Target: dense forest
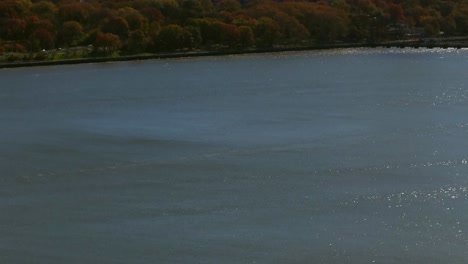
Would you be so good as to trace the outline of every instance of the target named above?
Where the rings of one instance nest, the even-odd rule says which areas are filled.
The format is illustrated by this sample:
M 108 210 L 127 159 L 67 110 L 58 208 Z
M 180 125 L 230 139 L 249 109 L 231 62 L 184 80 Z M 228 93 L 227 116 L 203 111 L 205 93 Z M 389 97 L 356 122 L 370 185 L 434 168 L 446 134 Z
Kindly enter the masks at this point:
M 53 1 L 39 0 L 1 0 L 0 5 L 0 52 L 35 52 L 43 50 L 66 49 L 78 46 L 85 47 L 90 51 L 108 55 L 117 51 L 123 54 L 133 54 L 149 52 L 166 52 L 195 50 L 238 49 L 264 48 L 281 45 L 314 45 L 332 43 L 365 43 L 396 39 L 464 35 L 468 34 L 468 0 L 342 0 L 314 1 L 228 0 L 57 0 Z

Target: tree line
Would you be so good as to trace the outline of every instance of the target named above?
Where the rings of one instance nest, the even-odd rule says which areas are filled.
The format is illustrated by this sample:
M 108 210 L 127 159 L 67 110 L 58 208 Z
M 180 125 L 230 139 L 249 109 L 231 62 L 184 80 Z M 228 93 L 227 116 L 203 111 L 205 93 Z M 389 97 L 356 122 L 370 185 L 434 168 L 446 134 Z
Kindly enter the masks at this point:
M 93 50 L 108 53 L 116 51 L 127 54 L 133 54 L 147 52 L 170 52 L 179 50 L 206 49 L 204 50 L 266 48 L 278 45 L 309 45 L 342 42 L 374 42 L 405 37 L 412 27 L 422 29 L 426 37 L 464 35 L 468 33 L 468 0 L 350 0 L 304 1 L 287 0 L 283 1 L 260 0 L 65 0 L 1 0 L 0 5 L 0 52 L 36 52 L 42 50 L 80 46 L 91 46 Z

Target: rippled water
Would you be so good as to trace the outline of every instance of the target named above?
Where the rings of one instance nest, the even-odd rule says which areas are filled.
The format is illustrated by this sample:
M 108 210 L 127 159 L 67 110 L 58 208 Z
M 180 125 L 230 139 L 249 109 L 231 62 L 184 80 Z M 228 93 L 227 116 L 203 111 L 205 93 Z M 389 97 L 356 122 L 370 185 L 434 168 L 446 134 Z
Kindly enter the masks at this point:
M 349 49 L 341 50 L 183 59 L 0 70 L 0 107 L 0 263 L 466 263 L 468 259 L 468 92 L 468 49 Z

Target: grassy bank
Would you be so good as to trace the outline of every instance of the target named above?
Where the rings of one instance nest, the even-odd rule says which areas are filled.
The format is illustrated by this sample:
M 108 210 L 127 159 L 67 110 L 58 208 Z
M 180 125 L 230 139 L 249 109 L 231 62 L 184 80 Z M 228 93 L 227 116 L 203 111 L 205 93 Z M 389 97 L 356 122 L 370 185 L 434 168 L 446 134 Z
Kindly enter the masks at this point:
M 114 53 L 107 56 L 92 56 L 91 54 L 79 53 L 69 56 L 60 56 L 43 53 L 31 54 L 14 54 L 4 55 L 0 60 L 0 68 L 30 67 L 35 66 L 40 66 L 63 65 L 70 64 L 93 63 L 109 62 L 122 61 L 145 60 L 154 59 L 177 58 L 190 57 L 213 56 L 232 55 L 239 54 L 262 53 L 309 50 L 320 49 L 347 48 L 365 47 L 371 45 L 359 43 L 357 44 L 345 44 L 327 45 L 305 46 L 281 46 L 269 48 L 256 49 L 234 50 L 193 51 L 189 51 L 165 53 L 144 54 L 132 55 L 119 55 L 118 53 Z M 8 59 L 8 56 L 15 56 L 16 60 L 13 61 Z
M 377 43 L 358 43 L 336 44 L 305 46 L 281 46 L 269 48 L 240 50 L 194 51 L 131 55 L 118 55 L 118 53 L 111 54 L 107 56 L 91 56 L 83 51 L 77 52 L 75 51 L 64 55 L 58 52 L 51 54 L 44 53 L 30 54 L 13 54 L 0 56 L 0 68 L 8 68 L 61 65 L 89 63 L 100 63 L 105 62 L 128 61 L 174 58 L 230 55 L 241 54 L 264 53 L 294 51 L 314 50 L 344 48 L 374 47 L 423 48 L 468 48 L 468 37 L 458 37 L 460 38 L 432 39 L 413 41 L 396 41 Z M 8 56 L 14 56 L 19 59 L 14 61 L 9 61 Z

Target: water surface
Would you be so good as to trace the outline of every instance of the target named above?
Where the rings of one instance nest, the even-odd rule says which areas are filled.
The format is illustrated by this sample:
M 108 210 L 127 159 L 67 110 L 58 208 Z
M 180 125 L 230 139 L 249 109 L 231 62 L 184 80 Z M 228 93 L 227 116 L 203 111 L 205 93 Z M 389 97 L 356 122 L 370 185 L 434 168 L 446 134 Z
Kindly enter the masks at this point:
M 350 49 L 342 50 L 301 52 L 31 68 L 1 70 L 0 105 L 0 263 L 395 263 L 465 263 L 468 259 L 468 83 L 467 78 L 468 50 L 442 49 Z

